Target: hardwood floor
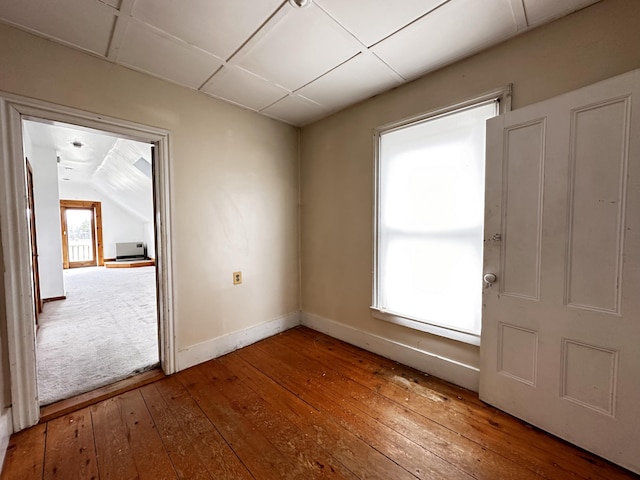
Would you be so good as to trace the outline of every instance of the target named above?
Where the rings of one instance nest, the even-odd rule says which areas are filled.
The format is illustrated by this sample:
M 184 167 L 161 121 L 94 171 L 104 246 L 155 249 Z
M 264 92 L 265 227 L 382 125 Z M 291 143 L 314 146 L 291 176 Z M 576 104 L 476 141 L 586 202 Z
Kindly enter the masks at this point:
M 300 326 L 225 356 L 20 432 L 11 438 L 1 479 L 209 479 L 257 479 L 376 478 L 388 480 L 419 479 L 629 479 L 638 477 L 481 403 L 476 394 Z
M 155 368 L 114 383 L 55 403 L 40 408 L 40 423 L 44 423 L 64 415 L 94 404 L 106 399 L 122 394 L 158 380 L 166 377 L 160 368 Z

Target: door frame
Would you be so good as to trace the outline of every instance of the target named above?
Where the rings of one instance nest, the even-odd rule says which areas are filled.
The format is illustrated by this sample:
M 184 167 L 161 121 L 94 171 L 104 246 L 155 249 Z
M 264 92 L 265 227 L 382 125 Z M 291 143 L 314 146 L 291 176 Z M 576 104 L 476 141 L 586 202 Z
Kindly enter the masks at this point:
M 32 266 L 31 264 L 33 278 L 34 310 L 35 316 L 36 330 L 38 325 L 38 317 L 42 310 L 43 305 L 40 288 L 38 255 L 35 210 L 34 190 L 33 179 L 33 169 L 27 157 L 25 157 L 27 181 L 26 189 L 27 195 L 27 203 L 29 211 L 29 230 L 31 250 Z
M 33 296 L 31 284 L 29 233 L 26 212 L 26 186 L 22 124 L 22 119 L 35 119 L 52 123 L 61 122 L 109 132 L 124 138 L 150 143 L 155 146 L 157 162 L 153 165 L 155 233 L 156 241 L 156 266 L 160 361 L 163 372 L 170 375 L 176 371 L 173 290 L 171 216 L 172 175 L 170 157 L 170 132 L 166 130 L 71 108 L 0 91 L 0 201 L 0 229 L 3 254 L 7 333 L 13 425 L 13 432 L 37 424 L 40 413 L 37 389 L 37 371 Z
M 60 212 L 62 231 L 62 241 L 63 269 L 87 266 L 104 266 L 102 226 L 101 202 L 97 201 L 69 200 L 60 200 Z M 94 262 L 82 262 L 82 265 L 79 264 L 71 265 L 69 259 L 67 229 L 66 210 L 73 209 L 92 210 L 92 237 L 94 252 Z

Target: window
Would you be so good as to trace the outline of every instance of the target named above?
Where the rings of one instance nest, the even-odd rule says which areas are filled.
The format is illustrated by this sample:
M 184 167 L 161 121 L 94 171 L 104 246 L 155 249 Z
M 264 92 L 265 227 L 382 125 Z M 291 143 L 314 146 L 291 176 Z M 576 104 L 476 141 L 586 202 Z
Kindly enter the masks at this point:
M 436 114 L 378 130 L 377 135 L 375 273 L 372 311 L 375 317 L 473 344 L 479 344 L 481 321 L 484 204 L 485 121 L 498 114 L 500 105 L 499 96 L 495 93 L 490 97 Z

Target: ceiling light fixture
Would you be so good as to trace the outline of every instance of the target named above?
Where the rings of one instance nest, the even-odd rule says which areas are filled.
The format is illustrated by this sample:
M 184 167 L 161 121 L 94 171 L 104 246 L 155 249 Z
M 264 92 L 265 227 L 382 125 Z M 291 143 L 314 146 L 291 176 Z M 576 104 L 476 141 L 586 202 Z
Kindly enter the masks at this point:
M 289 0 L 289 3 L 293 6 L 297 8 L 303 8 L 309 6 L 312 2 L 312 0 Z

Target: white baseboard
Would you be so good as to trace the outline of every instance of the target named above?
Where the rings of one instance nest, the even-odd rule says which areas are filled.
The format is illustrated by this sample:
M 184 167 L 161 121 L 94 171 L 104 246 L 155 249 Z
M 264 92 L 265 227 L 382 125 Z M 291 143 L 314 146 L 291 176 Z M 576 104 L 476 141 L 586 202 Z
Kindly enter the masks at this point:
M 341 323 L 316 315 L 302 312 L 301 324 L 310 328 L 395 361 L 476 392 L 478 391 L 479 379 L 479 369 L 433 353 L 362 331 Z
M 316 315 L 303 312 L 293 312 L 293 313 L 200 343 L 179 351 L 177 357 L 177 366 L 179 371 L 231 352 L 301 324 L 348 343 L 409 366 L 455 384 L 477 392 L 479 379 L 479 369 L 445 357 L 360 330 L 338 322 Z
M 294 312 L 287 315 L 241 330 L 224 335 L 189 347 L 183 350 L 178 351 L 177 358 L 177 370 L 179 371 L 218 357 L 259 341 L 296 326 L 300 325 L 300 312 Z
M 0 415 L 0 472 L 3 467 L 7 449 L 9 442 L 10 437 L 13 432 L 12 412 L 11 407 L 7 407 Z

